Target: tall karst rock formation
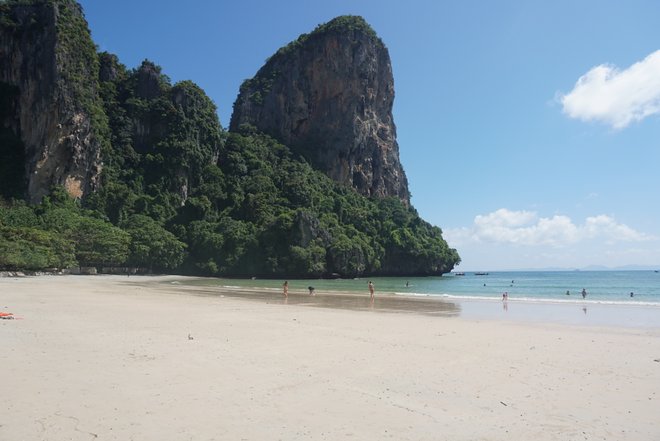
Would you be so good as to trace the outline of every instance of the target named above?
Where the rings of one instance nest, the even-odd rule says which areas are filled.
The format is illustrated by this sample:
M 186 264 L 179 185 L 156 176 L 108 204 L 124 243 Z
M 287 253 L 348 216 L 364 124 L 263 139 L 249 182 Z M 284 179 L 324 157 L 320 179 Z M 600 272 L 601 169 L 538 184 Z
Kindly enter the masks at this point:
M 1 176 L 8 176 L 10 182 L 1 184 L 2 196 L 23 197 L 37 203 L 50 189 L 51 185 L 62 185 L 73 197 L 81 197 L 96 188 L 101 166 L 100 156 L 102 141 L 107 125 L 98 94 L 98 58 L 80 7 L 76 2 L 69 0 L 45 0 L 28 3 L 10 0 L 0 4 L 0 137 L 2 141 L 0 148 Z
M 273 55 L 253 78 L 244 82 L 234 106 L 230 129 L 236 131 L 242 124 L 249 124 L 279 140 L 307 158 L 313 165 L 337 181 L 349 185 L 364 195 L 380 197 L 392 196 L 398 198 L 408 205 L 410 197 L 406 177 L 400 162 L 392 111 L 394 96 L 393 77 L 388 51 L 372 29 L 361 17 L 342 16 L 316 28 L 312 33 L 303 35 Z

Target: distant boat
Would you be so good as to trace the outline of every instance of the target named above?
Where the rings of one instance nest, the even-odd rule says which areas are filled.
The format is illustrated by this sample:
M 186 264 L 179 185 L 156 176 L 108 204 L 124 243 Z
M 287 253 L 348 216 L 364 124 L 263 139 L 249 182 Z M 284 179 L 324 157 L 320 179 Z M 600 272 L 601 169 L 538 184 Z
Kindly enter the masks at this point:
M 453 274 L 456 276 L 465 276 L 465 273 L 463 272 L 457 272 Z
M 490 274 L 487 272 L 475 272 L 474 275 L 481 276 Z

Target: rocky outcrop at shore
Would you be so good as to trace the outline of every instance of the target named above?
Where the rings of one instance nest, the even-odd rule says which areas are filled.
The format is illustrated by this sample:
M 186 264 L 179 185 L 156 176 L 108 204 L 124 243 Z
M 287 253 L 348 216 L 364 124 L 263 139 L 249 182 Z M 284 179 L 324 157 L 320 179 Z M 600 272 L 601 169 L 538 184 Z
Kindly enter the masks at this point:
M 221 128 L 215 103 L 192 81 L 171 82 L 158 65 L 146 59 L 136 68 L 126 68 L 113 53 L 97 53 L 81 8 L 74 0 L 0 0 L 0 271 L 75 267 L 70 272 L 127 274 L 124 268 L 183 274 L 246 277 L 356 277 L 370 275 L 442 275 L 460 262 L 459 254 L 446 243 L 439 228 L 424 222 L 411 205 L 406 176 L 400 163 L 392 112 L 394 89 L 388 49 L 362 17 L 340 16 L 279 50 L 254 77 L 243 84 L 235 104 L 229 133 Z

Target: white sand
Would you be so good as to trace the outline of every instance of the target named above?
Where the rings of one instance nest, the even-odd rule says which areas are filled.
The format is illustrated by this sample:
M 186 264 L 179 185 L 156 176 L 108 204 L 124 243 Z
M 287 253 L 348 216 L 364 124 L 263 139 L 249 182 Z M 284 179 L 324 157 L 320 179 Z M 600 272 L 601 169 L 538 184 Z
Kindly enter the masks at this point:
M 144 283 L 154 278 L 92 277 L 67 276 L 0 280 L 0 311 L 13 312 L 19 320 L 0 320 L 0 440 L 30 441 L 35 440 L 387 440 L 573 440 L 660 441 L 660 361 L 660 328 L 640 329 L 581 327 L 462 319 L 423 315 L 313 308 L 297 305 L 175 293 L 176 283 L 169 289 Z

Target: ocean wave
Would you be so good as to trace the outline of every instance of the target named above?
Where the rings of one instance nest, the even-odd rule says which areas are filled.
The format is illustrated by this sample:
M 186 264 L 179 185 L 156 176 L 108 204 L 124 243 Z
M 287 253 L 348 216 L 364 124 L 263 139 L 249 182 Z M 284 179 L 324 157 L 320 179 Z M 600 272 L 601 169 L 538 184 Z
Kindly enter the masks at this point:
M 607 300 L 603 299 L 562 299 L 535 297 L 509 297 L 508 302 L 515 302 L 552 304 L 580 305 L 585 304 L 597 305 L 595 304 L 606 305 L 633 306 L 660 307 L 660 302 L 646 301 Z M 395 295 L 415 297 L 440 298 L 456 301 L 466 300 L 469 301 L 502 301 L 501 296 L 485 296 L 463 295 L 457 295 L 442 293 L 437 294 L 425 293 L 408 293 L 394 292 Z
M 418 293 L 407 292 L 405 293 L 398 292 L 394 292 L 395 295 L 413 297 L 436 297 L 440 296 L 438 294 Z
M 250 290 L 269 291 L 277 292 L 282 290 L 282 288 L 276 287 L 278 288 L 272 287 L 253 287 L 247 286 L 225 285 L 220 285 L 220 287 L 224 289 L 237 290 L 248 291 Z

